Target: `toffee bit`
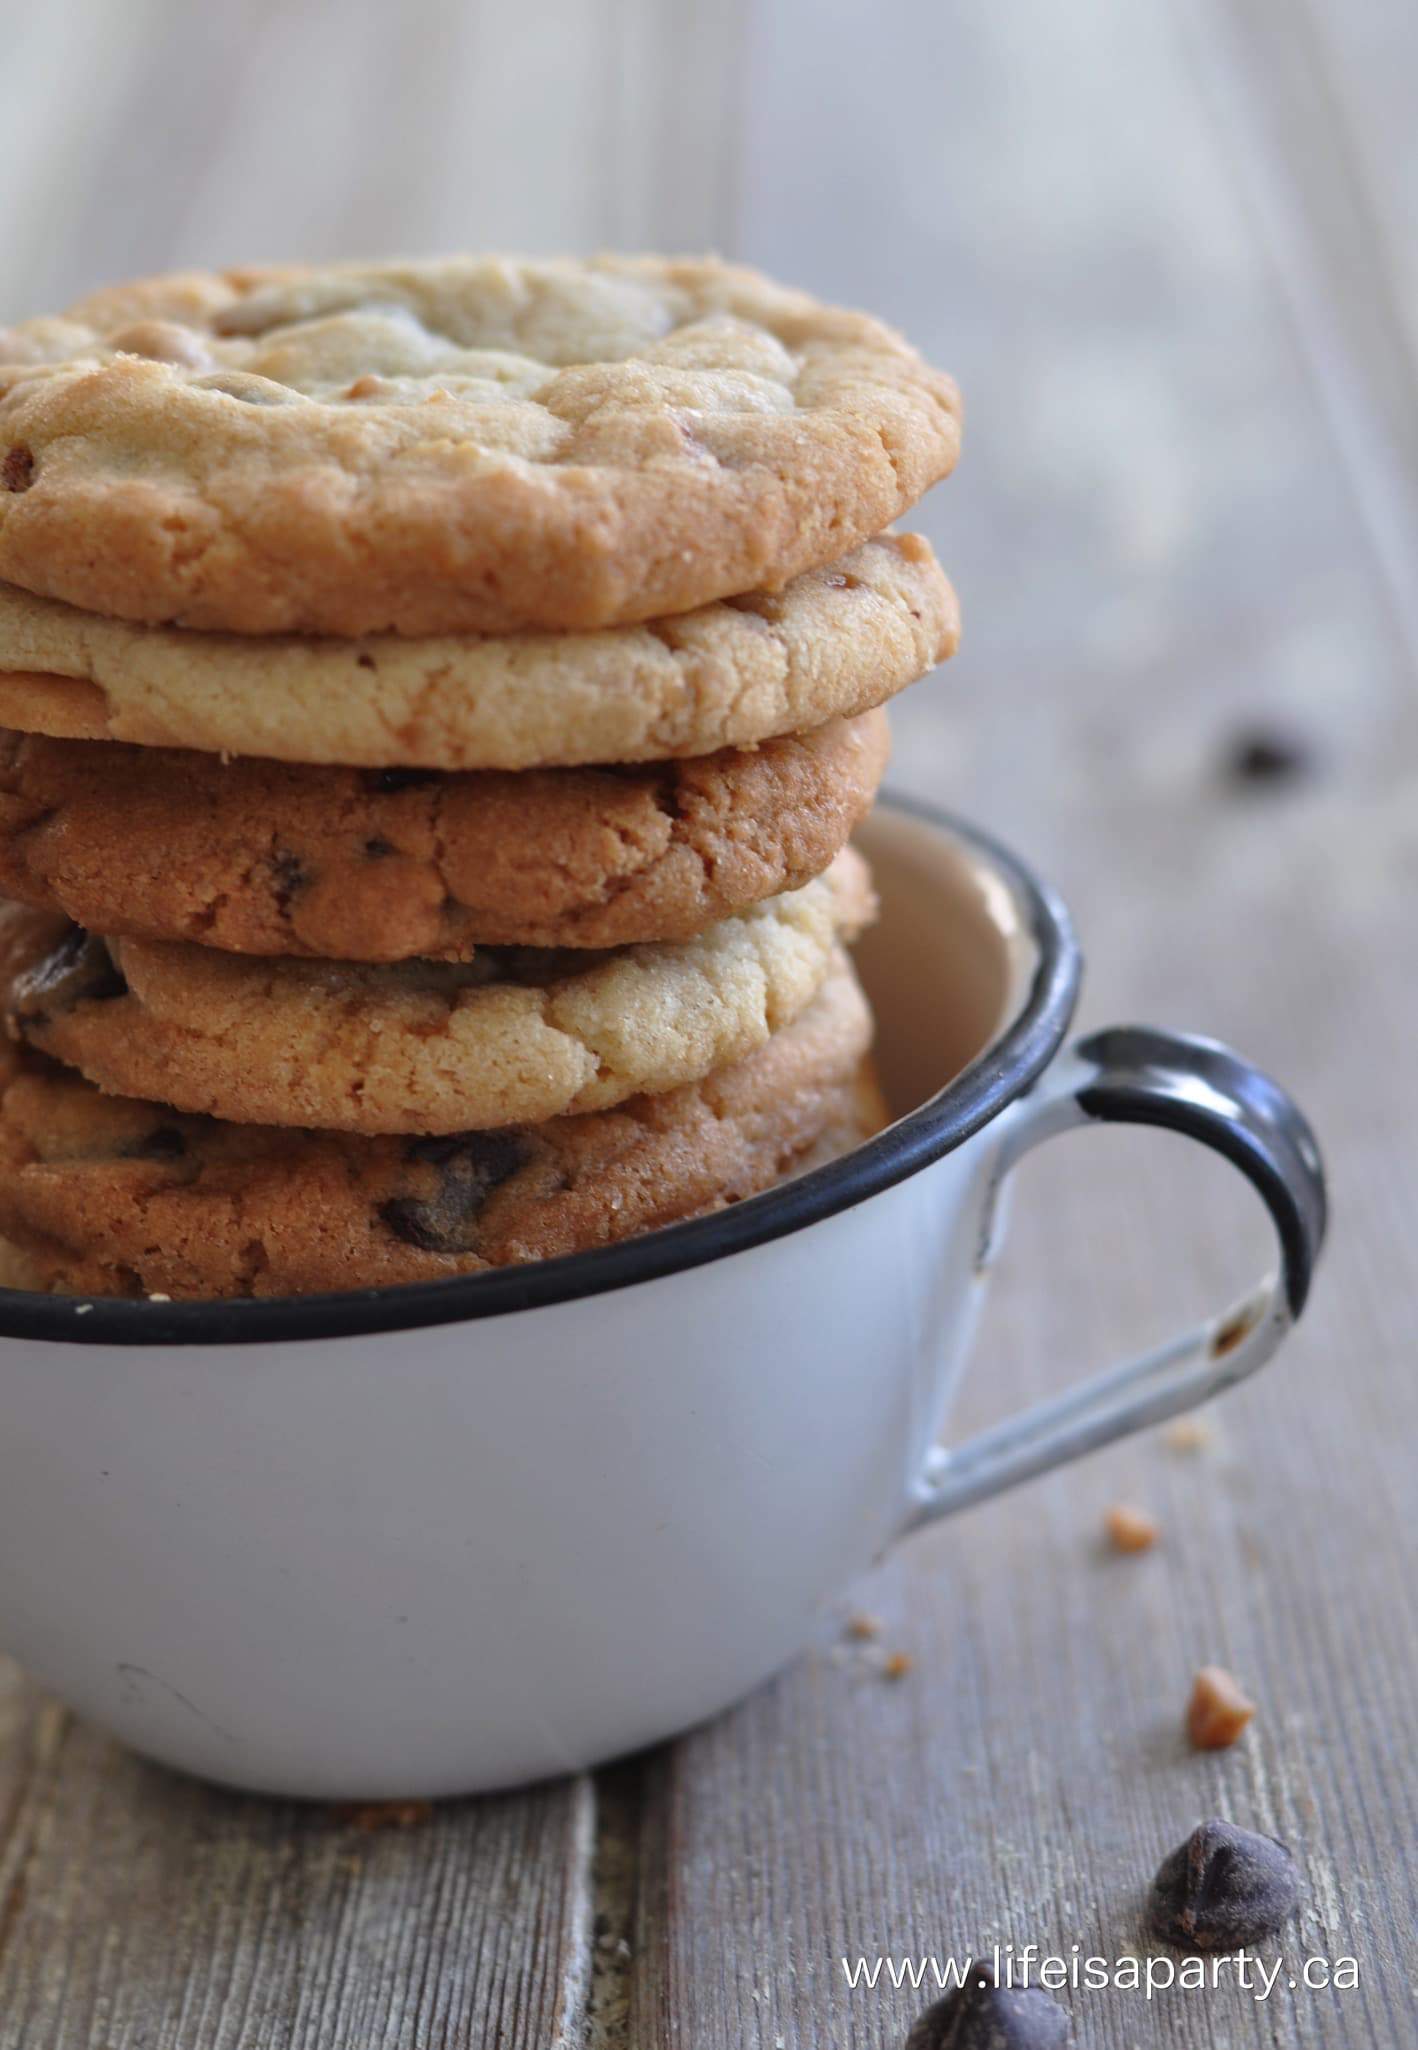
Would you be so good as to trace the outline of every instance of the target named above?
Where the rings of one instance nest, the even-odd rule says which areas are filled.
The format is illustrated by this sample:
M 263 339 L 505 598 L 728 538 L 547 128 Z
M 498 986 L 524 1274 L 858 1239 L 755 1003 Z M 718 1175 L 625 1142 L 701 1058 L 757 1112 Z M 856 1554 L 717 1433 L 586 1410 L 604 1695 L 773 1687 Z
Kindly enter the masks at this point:
M 1149 1549 L 1158 1541 L 1159 1525 L 1148 1513 L 1135 1505 L 1119 1503 L 1109 1508 L 1104 1519 L 1106 1535 L 1115 1550 L 1127 1554 L 1135 1554 Z
M 1191 1743 L 1198 1749 L 1226 1749 L 1237 1740 L 1256 1713 L 1256 1704 L 1249 1699 L 1229 1672 L 1217 1666 L 1205 1666 L 1196 1673 L 1186 1715 L 1186 1730 Z
M 1171 1451 L 1182 1453 L 1198 1453 L 1211 1447 L 1215 1441 L 1215 1432 L 1209 1424 L 1196 1417 L 1184 1417 L 1171 1424 L 1165 1434 L 1165 1441 Z
M 338 1804 L 334 1809 L 334 1818 L 339 1825 L 367 1834 L 396 1830 L 402 1831 L 421 1826 L 430 1820 L 433 1812 L 431 1803 L 427 1799 L 383 1802 Z

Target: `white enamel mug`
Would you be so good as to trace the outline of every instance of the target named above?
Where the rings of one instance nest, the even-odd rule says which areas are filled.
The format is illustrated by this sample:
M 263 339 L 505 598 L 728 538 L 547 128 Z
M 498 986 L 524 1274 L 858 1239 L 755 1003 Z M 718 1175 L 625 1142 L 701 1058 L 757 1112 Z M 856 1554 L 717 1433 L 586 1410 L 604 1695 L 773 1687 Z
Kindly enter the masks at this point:
M 1080 965 L 1065 911 L 1015 860 L 972 831 L 914 807 L 886 802 L 861 837 L 876 870 L 884 914 L 859 955 L 879 1015 L 882 1067 L 899 1121 L 844 1159 L 722 1213 L 601 1252 L 419 1288 L 235 1304 L 85 1303 L 0 1290 L 0 1643 L 78 1708 L 159 1761 L 234 1786 L 299 1796 L 377 1799 L 466 1793 L 589 1765 L 683 1729 L 740 1697 L 795 1654 L 849 1579 L 907 1531 L 1232 1385 L 1268 1359 L 1301 1309 L 1324 1232 L 1324 1171 L 1304 1117 L 1277 1086 L 1223 1047 L 1138 1027 L 1065 1043 Z M 990 1264 L 998 1190 L 1020 1154 L 1059 1129 L 1101 1118 L 1164 1125 L 1228 1157 L 1261 1193 L 1278 1232 L 1279 1270 L 1249 1301 L 1172 1344 L 950 1451 L 937 1444 Z

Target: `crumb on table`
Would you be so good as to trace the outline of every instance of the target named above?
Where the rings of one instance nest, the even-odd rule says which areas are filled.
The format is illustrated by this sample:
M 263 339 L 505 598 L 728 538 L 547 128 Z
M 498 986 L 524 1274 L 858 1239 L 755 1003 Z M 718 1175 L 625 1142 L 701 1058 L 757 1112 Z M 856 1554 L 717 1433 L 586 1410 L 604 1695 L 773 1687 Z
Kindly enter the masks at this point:
M 1194 1747 L 1200 1749 L 1221 1749 L 1234 1743 L 1256 1714 L 1256 1704 L 1249 1699 L 1229 1672 L 1219 1666 L 1205 1666 L 1196 1673 L 1186 1715 L 1187 1734 Z
M 1120 1502 L 1113 1505 L 1106 1512 L 1104 1522 L 1106 1536 L 1115 1550 L 1129 1554 L 1139 1553 L 1151 1548 L 1156 1542 L 1160 1533 L 1158 1523 L 1148 1512 L 1133 1504 Z

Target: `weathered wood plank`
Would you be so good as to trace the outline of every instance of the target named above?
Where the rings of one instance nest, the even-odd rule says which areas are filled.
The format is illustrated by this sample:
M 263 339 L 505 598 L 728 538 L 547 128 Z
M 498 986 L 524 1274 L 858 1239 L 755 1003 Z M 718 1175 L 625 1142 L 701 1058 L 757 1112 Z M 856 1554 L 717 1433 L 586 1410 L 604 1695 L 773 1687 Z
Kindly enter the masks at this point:
M 0 2046 L 8 2050 L 325 2050 L 451 2050 L 578 2045 L 590 1929 L 591 1788 L 577 1780 L 519 1795 L 444 1805 L 404 1827 L 377 1827 L 381 1814 L 239 1798 L 170 1775 L 137 1759 L 21 1682 L 7 1663 L 0 1695 Z
M 1412 1690 L 1418 1678 L 1418 1611 L 1410 1576 L 1418 1401 L 1408 1369 L 1417 1107 L 1404 1087 L 1418 959 L 1407 902 L 1418 866 L 1418 730 L 1404 612 L 1364 498 L 1369 454 L 1348 444 L 1354 411 L 1315 403 L 1316 354 L 1275 278 L 1225 125 L 1252 105 L 1250 77 L 1218 119 L 1211 66 L 1233 60 L 1157 9 L 1027 7 L 916 16 L 910 64 L 842 0 L 802 12 L 786 0 L 759 13 L 744 239 L 750 255 L 819 287 L 881 305 L 960 373 L 970 403 L 965 462 L 924 516 L 966 596 L 966 652 L 900 709 L 898 781 L 972 811 L 1038 854 L 1071 895 L 1092 957 L 1086 1019 L 1142 1015 L 1218 1031 L 1269 1061 L 1310 1105 L 1333 1158 L 1339 1223 L 1312 1316 L 1288 1356 L 1216 1414 L 1216 1443 L 1188 1459 L 1159 1438 L 1115 1450 L 916 1543 L 856 1594 L 915 1667 L 895 1684 L 832 1643 L 746 1707 L 655 1761 L 646 1795 L 631 2038 L 636 2044 L 897 2045 L 922 1996 L 847 1991 L 839 1957 L 956 1952 L 1006 1939 L 1115 1955 L 1142 1942 L 1138 1903 L 1153 1866 L 1201 1814 L 1218 1811 L 1292 1838 L 1306 1859 L 1310 1904 L 1285 1953 L 1358 1956 L 1357 1992 L 1178 1993 L 1151 2006 L 1123 1991 L 1066 1996 L 1091 2045 L 1409 2043 L 1414 1949 Z M 1174 1140 L 1094 1133 L 1050 1150 L 1023 1170 L 1013 1242 L 982 1340 L 990 1387 L 962 1405 L 962 1430 L 1237 1293 L 1268 1249 L 1245 1193 Z M 1233 1753 L 1196 1758 L 1179 1734 L 1190 1673 L 1208 1659 L 1231 1665 L 1263 1704 L 1256 1728 Z M 1313 773 L 1272 791 L 1228 783 L 1222 767 L 1238 726 L 1274 723 L 1313 750 Z M 1120 1495 L 1149 1503 L 1165 1526 L 1158 1553 L 1126 1562 L 1100 1553 L 1100 1515 Z M 1392 403 L 1366 358 L 1344 358 L 1374 418 Z M 820 179 L 812 151 L 822 132 L 835 143 Z M 1322 236 L 1307 256 L 1328 277 Z
M 1209 0 L 1188 12 L 1193 52 L 1241 200 L 1255 223 L 1258 244 L 1308 367 L 1314 400 L 1333 420 L 1332 440 L 1411 651 L 1418 658 L 1418 388 L 1418 271 L 1407 226 L 1418 189 L 1418 131 L 1395 120 L 1394 85 L 1418 75 L 1418 21 L 1410 10 L 1362 0 L 1355 6 L 1312 0 L 1290 7 L 1267 0 Z
M 0 218 L 0 319 L 58 306 L 101 281 L 174 266 L 473 248 L 549 251 L 615 246 L 705 249 L 731 240 L 735 210 L 746 0 L 697 11 L 665 9 L 651 0 L 550 0 L 536 7 L 452 7 L 443 0 L 410 0 L 396 10 L 365 0 L 333 7 L 320 0 L 255 0 L 235 10 L 193 9 L 162 0 L 116 9 L 105 0 L 62 0 L 27 17 L 8 53 L 0 165 L 9 193 L 25 195 Z

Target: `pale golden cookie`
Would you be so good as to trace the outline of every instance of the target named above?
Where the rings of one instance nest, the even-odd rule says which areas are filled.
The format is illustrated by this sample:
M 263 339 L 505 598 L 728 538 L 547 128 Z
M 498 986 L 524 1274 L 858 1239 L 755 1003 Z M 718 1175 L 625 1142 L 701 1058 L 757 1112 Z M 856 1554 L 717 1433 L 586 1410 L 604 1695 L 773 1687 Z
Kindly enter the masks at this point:
M 103 614 L 249 634 L 504 633 L 531 626 L 576 631 L 682 611 L 754 587 L 777 587 L 887 527 L 953 466 L 960 436 L 957 390 L 888 327 L 723 263 L 605 256 L 585 261 L 476 260 L 179 274 L 100 291 L 68 311 L 0 331 L 0 578 Z
M 763 745 L 661 766 L 456 774 L 301 766 L 99 742 L 66 742 L 0 730 L 0 895 L 66 916 L 106 936 L 190 940 L 231 952 L 384 962 L 420 957 L 469 958 L 476 944 L 603 948 L 644 941 L 684 939 L 766 897 L 796 888 L 828 866 L 871 805 L 889 751 L 886 713 L 879 711 Z
M 350 641 L 247 637 L 134 627 L 0 585 L 0 724 L 62 738 L 107 739 L 312 763 L 502 770 L 676 758 L 759 742 L 878 706 L 952 652 L 959 638 L 954 594 L 921 536 L 885 534 L 773 595 L 758 593 L 671 620 L 588 633 Z
M 602 1246 L 739 1200 L 851 1147 L 880 1126 L 885 1114 L 865 1057 L 871 1016 L 850 968 L 841 956 L 820 993 L 799 1018 L 743 1060 L 675 1091 L 543 1126 L 427 1139 L 365 1138 L 220 1123 L 101 1093 L 72 1073 L 38 1057 L 0 1048 L 0 1226 L 17 1244 L 0 1283 L 99 1294 L 204 1297 L 268 1296 L 438 1279 Z
M 8 959 L 7 1009 L 12 1034 L 80 1070 L 101 1088 L 231 1120 L 368 1133 L 443 1133 L 490 1128 L 608 1107 L 636 1094 L 671 1089 L 744 1056 L 806 1008 L 827 975 L 839 942 L 854 936 L 875 911 L 868 871 L 848 848 L 822 876 L 678 943 L 648 944 L 601 953 L 481 948 L 467 964 L 420 962 L 378 966 L 242 957 L 186 943 L 93 938 L 52 916 L 9 904 L 0 913 L 0 960 Z

